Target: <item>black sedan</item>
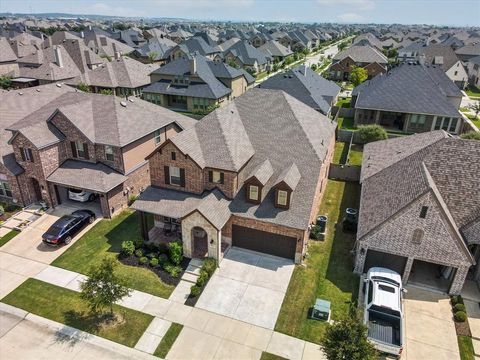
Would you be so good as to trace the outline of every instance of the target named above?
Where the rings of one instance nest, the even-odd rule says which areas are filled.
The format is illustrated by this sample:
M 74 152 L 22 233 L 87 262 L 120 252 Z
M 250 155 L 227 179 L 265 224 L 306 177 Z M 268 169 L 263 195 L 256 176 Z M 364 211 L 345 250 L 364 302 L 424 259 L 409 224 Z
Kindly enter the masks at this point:
M 42 240 L 45 244 L 52 245 L 59 245 L 63 243 L 67 245 L 71 242 L 72 238 L 87 224 L 92 224 L 96 217 L 93 211 L 87 210 L 76 210 L 70 215 L 64 215 L 53 224 L 42 236 Z

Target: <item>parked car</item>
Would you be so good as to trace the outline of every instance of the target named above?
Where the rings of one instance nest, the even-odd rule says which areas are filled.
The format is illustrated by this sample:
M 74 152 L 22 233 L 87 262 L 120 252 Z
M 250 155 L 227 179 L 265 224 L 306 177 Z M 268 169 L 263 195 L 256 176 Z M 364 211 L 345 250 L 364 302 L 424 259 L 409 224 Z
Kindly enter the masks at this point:
M 386 268 L 374 267 L 368 271 L 365 281 L 364 322 L 368 329 L 368 338 L 374 345 L 378 351 L 384 353 L 400 357 L 403 349 L 403 316 L 402 305 L 403 297 L 402 293 L 405 291 L 402 287 L 401 276 L 394 271 Z
M 42 240 L 45 244 L 52 245 L 59 245 L 63 243 L 67 245 L 71 242 L 72 238 L 87 224 L 92 224 L 96 217 L 95 213 L 89 210 L 76 210 L 70 215 L 64 215 L 53 224 L 42 236 Z
M 81 202 L 93 201 L 96 197 L 96 194 L 88 191 L 79 189 L 69 188 L 68 191 L 68 195 L 69 199 L 76 201 Z

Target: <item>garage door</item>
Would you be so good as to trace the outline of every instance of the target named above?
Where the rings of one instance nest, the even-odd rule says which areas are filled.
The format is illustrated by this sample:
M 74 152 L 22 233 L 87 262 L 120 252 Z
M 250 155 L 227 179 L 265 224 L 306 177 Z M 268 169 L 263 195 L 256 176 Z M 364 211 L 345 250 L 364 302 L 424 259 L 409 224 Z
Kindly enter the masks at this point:
M 233 246 L 244 248 L 251 250 L 291 259 L 295 260 L 296 238 L 271 233 L 241 226 L 233 225 L 232 232 L 232 240 Z
M 402 275 L 404 271 L 407 260 L 407 258 L 400 256 L 386 253 L 369 249 L 367 252 L 367 255 L 364 268 L 364 274 L 372 267 L 382 267 L 390 269 Z

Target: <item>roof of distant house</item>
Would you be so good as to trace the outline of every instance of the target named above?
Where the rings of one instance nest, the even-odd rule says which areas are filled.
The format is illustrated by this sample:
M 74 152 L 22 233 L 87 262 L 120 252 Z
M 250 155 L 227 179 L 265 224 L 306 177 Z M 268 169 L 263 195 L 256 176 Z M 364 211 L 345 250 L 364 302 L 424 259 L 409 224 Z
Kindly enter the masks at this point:
M 337 62 L 349 57 L 355 62 L 362 63 L 376 63 L 384 65 L 388 64 L 388 60 L 386 56 L 378 50 L 368 45 L 354 45 L 347 48 L 336 54 L 333 58 L 333 62 Z
M 294 53 L 288 48 L 284 46 L 278 42 L 274 40 L 271 40 L 266 42 L 261 46 L 257 49 L 264 52 L 270 56 L 275 57 L 285 57 L 290 55 Z
M 240 41 L 229 47 L 225 54 L 231 53 L 237 58 L 245 65 L 252 66 L 256 63 L 259 65 L 263 65 L 269 62 L 272 56 L 266 54 L 258 49 L 254 47 L 245 41 Z

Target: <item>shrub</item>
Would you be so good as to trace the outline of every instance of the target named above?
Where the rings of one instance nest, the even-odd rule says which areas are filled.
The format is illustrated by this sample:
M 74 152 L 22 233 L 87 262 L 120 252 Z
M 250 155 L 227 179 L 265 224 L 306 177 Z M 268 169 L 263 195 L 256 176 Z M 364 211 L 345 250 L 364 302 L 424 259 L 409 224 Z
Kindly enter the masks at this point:
M 451 298 L 451 302 L 453 307 L 454 306 L 457 304 L 463 304 L 463 300 L 461 296 L 459 295 L 454 295 Z
M 138 195 L 130 195 L 128 199 L 128 206 L 132 205 L 138 198 Z
M 135 256 L 139 257 L 139 258 L 143 257 L 143 250 L 141 249 L 137 249 L 135 252 Z
M 151 252 L 157 252 L 158 250 L 158 245 L 156 243 L 152 242 L 148 242 L 144 244 L 147 249 Z
M 472 131 L 465 133 L 460 136 L 462 139 L 479 140 L 480 140 L 480 132 Z
M 148 259 L 147 257 L 140 257 L 139 259 L 139 263 L 142 264 L 147 264 L 149 260 Z
M 463 311 L 457 311 L 454 315 L 455 320 L 459 322 L 465 322 L 467 319 L 467 314 Z
M 465 305 L 461 303 L 457 303 L 454 307 L 454 311 L 455 313 L 460 312 L 466 312 L 466 308 Z
M 149 252 L 151 253 L 146 254 L 146 258 L 147 257 L 150 259 L 157 258 L 157 253 L 153 252 Z
M 201 270 L 200 273 L 199 277 L 197 278 L 196 285 L 200 287 L 203 287 L 206 283 L 208 280 L 210 276 L 209 275 L 205 270 Z
M 165 243 L 159 243 L 157 247 L 158 252 L 161 254 L 168 254 L 168 245 Z
M 177 242 L 172 242 L 168 244 L 170 260 L 171 260 L 173 264 L 178 265 L 181 263 L 183 256 L 183 248 L 181 243 Z
M 154 258 L 150 259 L 150 265 L 151 267 L 155 267 L 159 265 L 159 260 L 157 258 Z
M 320 238 L 320 227 L 316 225 L 313 225 L 310 231 L 310 239 L 317 240 L 321 239 Z
M 123 241 L 121 245 L 121 254 L 124 256 L 132 256 L 135 251 L 135 246 L 133 242 L 134 241 Z
M 159 263 L 162 267 L 169 262 L 168 256 L 165 254 L 160 254 L 158 258 Z
M 201 289 L 200 287 L 196 285 L 192 285 L 190 289 L 190 296 L 193 297 L 198 297 L 196 296 L 200 295 Z
M 143 243 L 144 243 L 143 239 L 136 239 L 135 238 L 134 243 L 136 249 L 141 249 L 143 247 Z
M 211 258 L 206 258 L 208 259 L 205 259 L 203 264 L 202 266 L 202 270 L 203 270 L 210 276 L 208 277 L 212 276 L 215 271 L 217 267 L 217 263 L 215 259 Z
M 373 124 L 372 125 L 360 126 L 358 132 L 362 142 L 367 143 L 380 140 L 384 140 L 388 138 L 387 132 L 386 132 L 384 128 L 379 125 Z
M 176 266 L 168 263 L 164 265 L 164 270 L 168 272 L 172 277 L 177 278 L 180 274 L 182 270 L 183 269 L 179 266 Z

